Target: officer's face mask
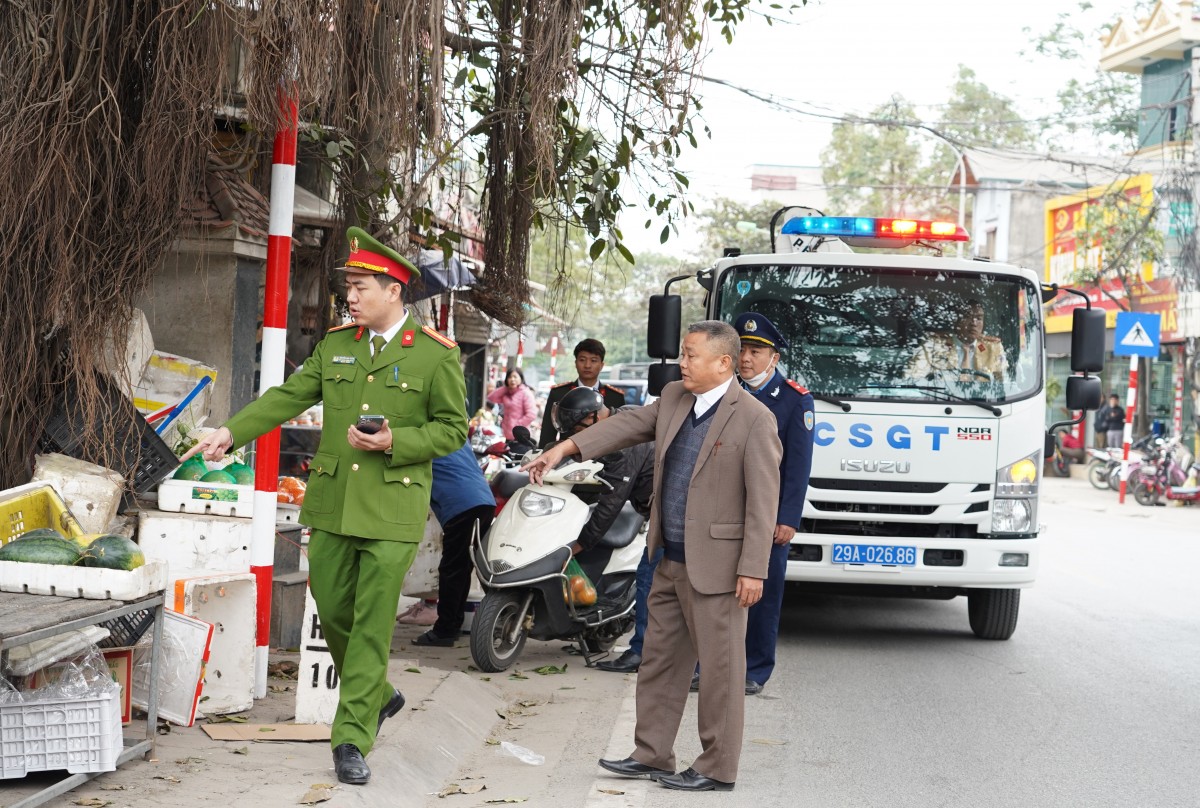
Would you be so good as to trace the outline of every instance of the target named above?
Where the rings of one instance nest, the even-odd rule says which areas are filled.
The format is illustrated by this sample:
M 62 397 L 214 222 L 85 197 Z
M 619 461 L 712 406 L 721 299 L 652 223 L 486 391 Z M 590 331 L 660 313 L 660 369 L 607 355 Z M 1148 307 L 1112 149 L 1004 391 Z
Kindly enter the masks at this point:
M 749 379 L 744 380 L 747 385 L 756 389 L 766 382 L 774 371 L 776 363 L 773 358 L 763 371 Z

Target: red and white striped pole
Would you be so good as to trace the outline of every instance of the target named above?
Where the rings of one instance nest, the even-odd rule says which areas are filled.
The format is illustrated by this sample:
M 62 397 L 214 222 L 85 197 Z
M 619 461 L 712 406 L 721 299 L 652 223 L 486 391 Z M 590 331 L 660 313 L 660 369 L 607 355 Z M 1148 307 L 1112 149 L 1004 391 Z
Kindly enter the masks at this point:
M 296 168 L 298 111 L 296 100 L 280 90 L 280 116 L 274 141 L 270 199 L 270 209 L 260 371 L 260 395 L 284 381 L 288 295 Z M 250 557 L 251 571 L 255 576 L 257 592 L 255 680 L 254 698 L 264 698 L 267 691 L 267 675 L 279 465 L 280 431 L 278 427 L 256 441 L 255 487 Z
M 1183 431 L 1183 403 L 1184 367 L 1186 360 L 1186 351 L 1184 346 L 1180 346 L 1174 369 L 1174 389 L 1173 428 L 1173 435 L 1181 438 Z
M 522 336 L 518 336 L 517 353 L 515 363 L 515 367 L 519 369 L 523 367 L 524 349 L 524 341 Z
M 556 364 L 558 348 L 558 337 L 556 335 L 552 337 L 551 344 L 549 374 L 549 381 L 551 386 L 553 387 L 555 382 Z
M 1126 414 L 1123 433 L 1123 462 L 1120 476 L 1119 497 L 1119 503 L 1124 504 L 1129 470 L 1129 457 L 1138 381 L 1138 357 L 1135 355 L 1130 357 L 1130 367 L 1126 406 Z

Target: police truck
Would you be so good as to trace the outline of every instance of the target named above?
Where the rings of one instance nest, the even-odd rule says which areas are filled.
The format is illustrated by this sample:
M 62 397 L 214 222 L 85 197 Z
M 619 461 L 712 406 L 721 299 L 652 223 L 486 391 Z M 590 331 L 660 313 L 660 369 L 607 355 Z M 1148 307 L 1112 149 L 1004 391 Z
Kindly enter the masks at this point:
M 1043 303 L 1069 290 L 1043 284 L 1036 272 L 1019 266 L 941 256 L 943 246 L 969 240 L 966 230 L 953 223 L 908 219 L 822 216 L 809 208 L 780 210 L 771 225 L 772 253 L 742 256 L 733 248 L 706 270 L 674 278 L 650 302 L 648 350 L 660 363 L 649 369 L 652 394 L 677 377 L 681 323 L 680 297 L 670 287 L 681 280 L 697 280 L 705 291 L 707 317 L 732 323 L 744 311 L 762 312 L 776 325 L 791 347 L 780 359 L 780 372 L 810 390 L 816 402 L 813 465 L 802 525 L 790 544 L 786 579 L 837 591 L 937 598 L 966 597 L 971 630 L 982 639 L 1008 639 L 1016 628 L 1021 590 L 1035 583 L 1042 544 L 1037 510 L 1044 460 L 1054 438 L 1046 427 Z M 1066 386 L 1068 408 L 1082 412 L 1100 405 L 1100 379 L 1089 375 L 1103 368 L 1104 314 L 1087 306 L 1076 311 L 1072 335 L 1072 370 Z

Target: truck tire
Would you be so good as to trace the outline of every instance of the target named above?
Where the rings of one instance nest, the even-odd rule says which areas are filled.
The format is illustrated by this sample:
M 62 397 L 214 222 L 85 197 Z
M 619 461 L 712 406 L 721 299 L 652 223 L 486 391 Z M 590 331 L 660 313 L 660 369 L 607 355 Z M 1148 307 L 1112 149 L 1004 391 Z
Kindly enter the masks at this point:
M 1018 619 L 1020 595 L 1020 589 L 970 589 L 968 593 L 968 614 L 971 627 L 975 635 L 982 639 L 997 640 L 1007 640 L 1014 634 Z
M 508 590 L 493 590 L 487 592 L 477 608 L 471 627 L 470 646 L 472 657 L 477 667 L 483 672 L 492 673 L 503 671 L 516 662 L 527 639 L 527 632 L 523 626 L 517 628 L 515 621 L 519 620 L 523 596 L 523 592 Z M 518 632 L 514 641 L 511 636 L 515 628 Z

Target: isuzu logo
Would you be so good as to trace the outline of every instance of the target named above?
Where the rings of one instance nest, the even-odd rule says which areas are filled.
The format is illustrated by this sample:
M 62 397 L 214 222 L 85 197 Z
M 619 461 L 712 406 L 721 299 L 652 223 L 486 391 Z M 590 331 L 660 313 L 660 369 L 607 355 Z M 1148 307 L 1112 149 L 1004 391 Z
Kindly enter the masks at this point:
M 840 466 L 841 470 L 847 472 L 882 473 L 906 474 L 911 472 L 911 461 L 869 460 L 858 460 L 842 459 Z

